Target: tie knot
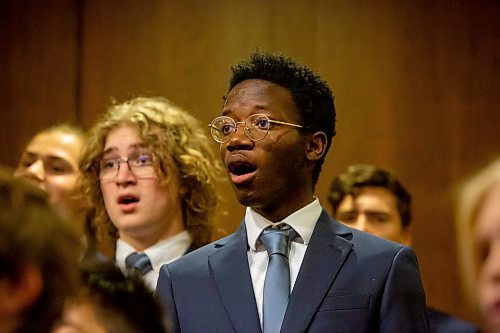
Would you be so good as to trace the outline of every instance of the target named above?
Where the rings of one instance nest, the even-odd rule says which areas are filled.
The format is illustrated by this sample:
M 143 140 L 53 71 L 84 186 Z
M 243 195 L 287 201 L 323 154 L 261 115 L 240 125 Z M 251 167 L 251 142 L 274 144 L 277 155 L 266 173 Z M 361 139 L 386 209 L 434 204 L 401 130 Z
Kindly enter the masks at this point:
M 127 271 L 131 274 L 135 274 L 144 275 L 153 269 L 149 257 L 144 253 L 139 253 L 135 252 L 126 257 L 125 264 Z
M 294 229 L 289 226 L 285 224 L 276 228 L 269 227 L 264 229 L 260 237 L 260 240 L 266 249 L 269 256 L 277 253 L 288 257 L 289 247 L 290 241 L 297 237 L 297 234 Z

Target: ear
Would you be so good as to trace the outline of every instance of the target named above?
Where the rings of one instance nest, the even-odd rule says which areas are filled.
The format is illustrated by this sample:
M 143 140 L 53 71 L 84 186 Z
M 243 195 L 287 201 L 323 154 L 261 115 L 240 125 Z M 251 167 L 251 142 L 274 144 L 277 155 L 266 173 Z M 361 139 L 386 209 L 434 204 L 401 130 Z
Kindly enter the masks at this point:
M 325 153 L 328 141 L 326 134 L 323 132 L 319 131 L 312 134 L 310 138 L 307 142 L 306 149 L 306 156 L 307 160 L 314 162 L 320 159 Z
M 31 265 L 26 265 L 19 270 L 17 278 L 13 280 L 6 278 L 2 278 L 0 281 L 0 317 L 18 316 L 29 308 L 33 304 L 34 304 L 42 292 L 43 288 L 43 282 L 41 273 L 38 269 Z

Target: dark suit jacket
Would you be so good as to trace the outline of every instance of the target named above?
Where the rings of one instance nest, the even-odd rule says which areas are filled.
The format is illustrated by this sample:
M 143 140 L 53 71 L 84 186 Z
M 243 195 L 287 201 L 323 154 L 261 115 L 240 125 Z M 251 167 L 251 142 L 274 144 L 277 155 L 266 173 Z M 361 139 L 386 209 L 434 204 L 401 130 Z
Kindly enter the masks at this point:
M 478 333 L 480 332 L 479 328 L 471 323 L 465 321 L 442 312 L 428 307 L 427 312 L 429 325 L 431 333 Z
M 412 249 L 347 227 L 336 221 L 323 211 L 315 227 L 290 297 L 281 332 L 291 333 L 296 332 L 409 332 L 413 333 L 428 332 L 425 305 L 425 296 L 420 278 L 416 256 Z M 246 228 L 243 222 L 239 229 L 231 235 L 188 254 L 174 262 L 161 268 L 156 294 L 167 311 L 171 321 L 173 332 L 244 332 L 255 333 L 261 330 L 248 262 Z

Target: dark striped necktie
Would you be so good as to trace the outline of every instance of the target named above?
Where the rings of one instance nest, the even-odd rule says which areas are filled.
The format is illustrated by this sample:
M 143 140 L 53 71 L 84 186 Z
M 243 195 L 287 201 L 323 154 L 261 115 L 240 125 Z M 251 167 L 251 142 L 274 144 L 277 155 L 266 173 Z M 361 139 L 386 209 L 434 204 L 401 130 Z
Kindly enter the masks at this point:
M 152 266 L 149 257 L 144 253 L 139 253 L 135 252 L 126 257 L 125 264 L 128 274 L 137 274 L 141 276 L 145 275 L 147 273 L 152 270 Z

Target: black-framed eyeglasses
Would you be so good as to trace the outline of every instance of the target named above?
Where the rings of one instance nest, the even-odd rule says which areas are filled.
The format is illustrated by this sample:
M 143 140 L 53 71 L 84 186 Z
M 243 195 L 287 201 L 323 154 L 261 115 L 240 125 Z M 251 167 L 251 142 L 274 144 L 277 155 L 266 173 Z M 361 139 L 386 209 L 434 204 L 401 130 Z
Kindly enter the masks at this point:
M 156 177 L 156 172 L 153 161 L 153 155 L 150 153 L 138 153 L 125 158 L 117 157 L 103 158 L 98 161 L 99 168 L 98 171 L 99 180 L 104 182 L 113 181 L 116 179 L 122 163 L 126 163 L 129 169 L 137 179 L 152 178 Z
M 244 132 L 249 139 L 253 141 L 258 141 L 264 139 L 270 128 L 270 124 L 276 124 L 290 126 L 298 128 L 303 128 L 303 126 L 301 125 L 269 119 L 265 114 L 254 114 L 245 119 L 245 121 L 237 122 L 231 118 L 226 116 L 220 116 L 214 119 L 209 126 L 211 130 L 211 134 L 214 140 L 219 143 L 224 143 L 228 141 L 236 131 L 238 125 L 244 125 Z

